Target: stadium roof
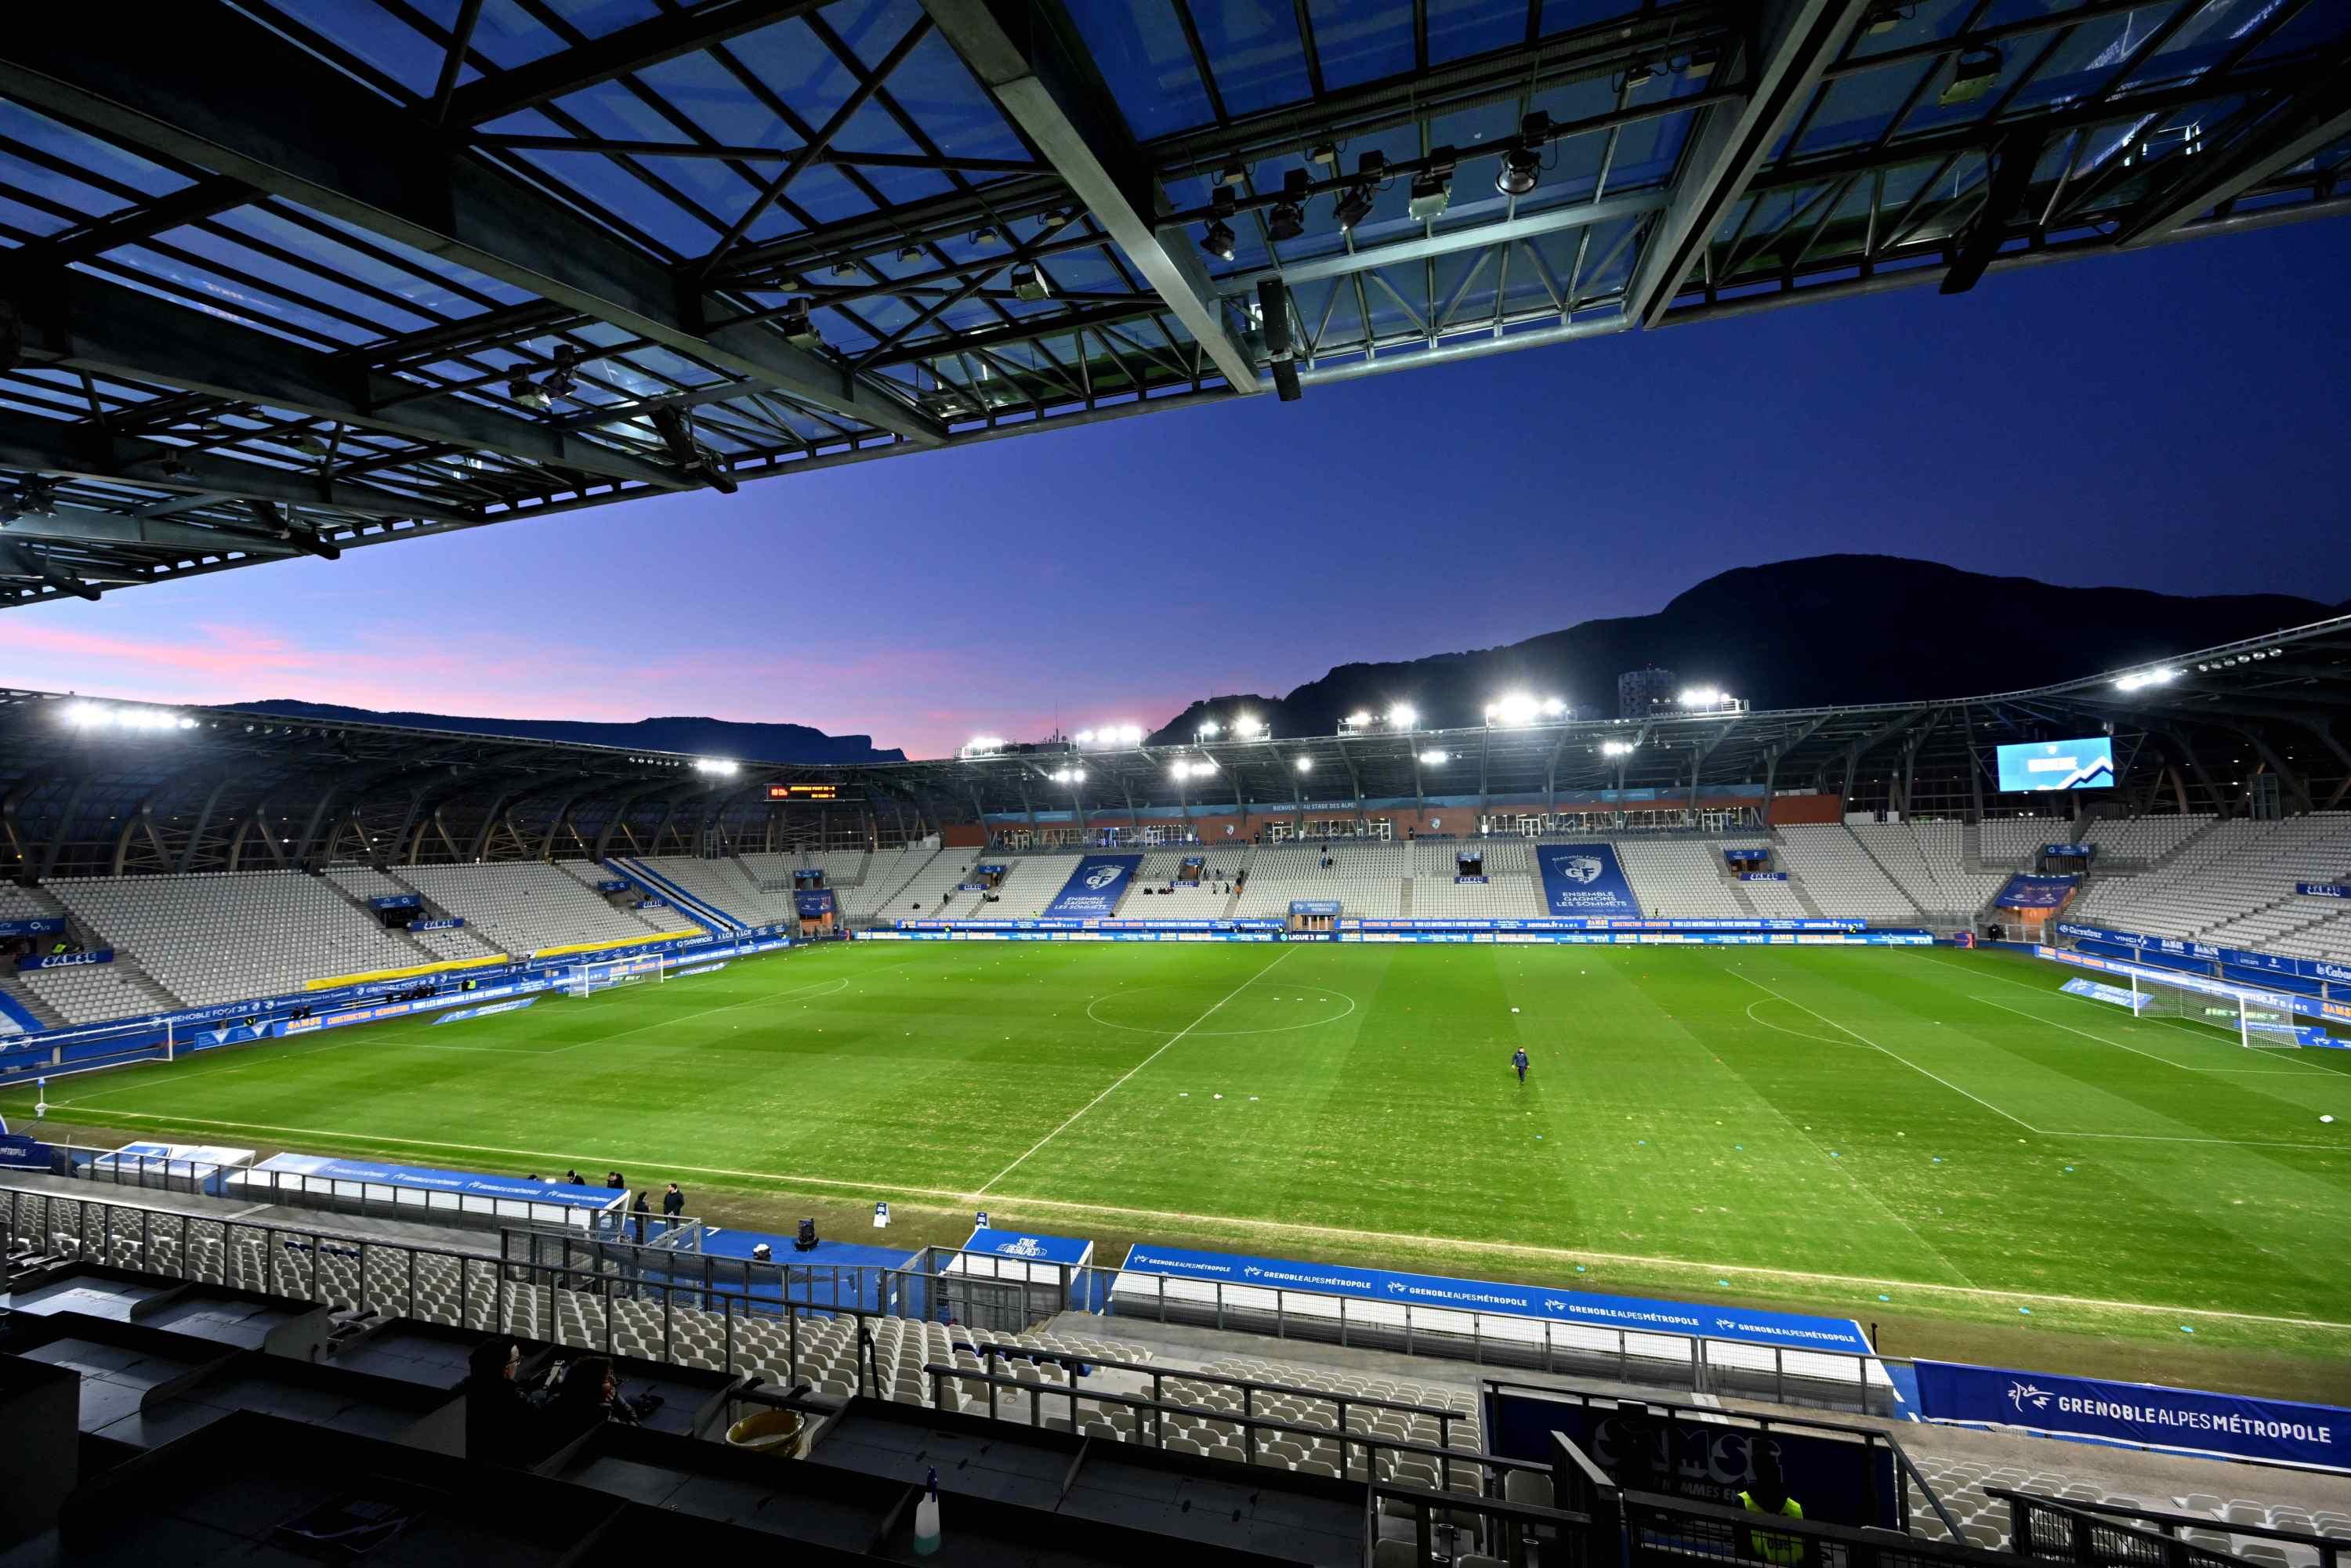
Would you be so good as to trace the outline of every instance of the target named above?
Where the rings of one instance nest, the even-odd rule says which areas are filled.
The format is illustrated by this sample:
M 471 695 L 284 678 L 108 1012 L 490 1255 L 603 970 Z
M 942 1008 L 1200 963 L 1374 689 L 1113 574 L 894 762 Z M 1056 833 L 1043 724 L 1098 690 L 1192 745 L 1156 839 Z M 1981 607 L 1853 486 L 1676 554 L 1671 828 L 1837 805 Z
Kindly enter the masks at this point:
M 2007 268 L 2340 212 L 2351 132 L 2351 7 L 2317 0 L 1301 0 L 1242 5 L 1207 0 L 184 0 L 114 18 L 60 5 L 17 7 L 0 47 L 0 602 L 18 603 L 364 545 L 1241 395 L 1589 336 L 1933 281 L 1951 292 Z
M 2117 789 L 2106 800 L 2136 810 L 2239 810 L 2255 774 L 2278 775 L 2286 810 L 2337 807 L 2351 791 L 2351 616 L 2143 666 L 2017 692 L 1900 704 L 1385 734 L 1305 737 L 1093 751 L 1053 742 L 983 758 L 855 766 L 786 766 L 237 711 L 107 703 L 46 693 L 0 691 L 0 873 L 22 877 L 268 868 L 362 859 L 384 862 L 704 852 L 720 843 L 807 842 L 820 811 L 849 839 L 876 829 L 891 841 L 983 815 L 1182 806 L 1200 814 L 1270 813 L 1378 800 L 1589 801 L 1609 789 L 1655 789 L 1667 810 L 1719 785 L 1766 783 L 1939 810 L 1977 809 L 1997 793 L 1993 746 L 2112 731 Z M 839 798 L 771 804 L 771 785 L 836 789 Z M 1175 777 L 1176 761 L 1215 764 L 1190 780 Z

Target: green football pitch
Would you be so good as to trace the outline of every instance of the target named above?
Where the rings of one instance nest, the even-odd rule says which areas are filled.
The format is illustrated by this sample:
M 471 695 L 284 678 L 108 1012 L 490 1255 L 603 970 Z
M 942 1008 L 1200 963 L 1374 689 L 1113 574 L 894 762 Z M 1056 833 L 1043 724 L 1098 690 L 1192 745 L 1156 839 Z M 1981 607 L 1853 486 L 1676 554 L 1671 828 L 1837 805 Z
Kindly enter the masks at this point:
M 882 1197 L 952 1239 L 974 1207 L 1044 1231 L 1120 1238 L 1645 1292 L 2053 1329 L 2341 1357 L 2351 1344 L 2351 1052 L 2245 1050 L 2222 1033 L 2058 995 L 2063 972 L 2012 954 L 1893 950 L 862 942 L 814 948 L 475 1020 L 398 1023 L 51 1082 L 51 1118 L 66 1124 L 516 1173 L 622 1169 L 640 1186 L 680 1179 L 702 1211 L 767 1218 L 829 1198 L 834 1225 Z M 1533 1067 L 1522 1089 L 1508 1061 L 1523 1045 Z M 0 1097 L 12 1120 L 31 1112 L 23 1090 Z

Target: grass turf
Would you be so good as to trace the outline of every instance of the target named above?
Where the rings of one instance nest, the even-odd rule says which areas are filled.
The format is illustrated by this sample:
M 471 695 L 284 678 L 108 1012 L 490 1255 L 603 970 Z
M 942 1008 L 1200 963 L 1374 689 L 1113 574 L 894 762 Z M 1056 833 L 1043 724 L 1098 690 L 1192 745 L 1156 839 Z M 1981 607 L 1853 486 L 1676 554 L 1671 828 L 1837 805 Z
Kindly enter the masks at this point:
M 52 1082 L 52 1118 L 74 1124 L 503 1171 L 623 1170 L 641 1186 L 680 1178 L 703 1213 L 831 1197 L 835 1220 L 876 1197 L 931 1217 L 932 1239 L 954 1239 L 975 1205 L 1040 1230 L 1205 1245 L 1919 1322 L 2067 1331 L 2190 1354 L 2279 1354 L 2313 1367 L 2351 1360 L 2351 1063 L 2328 1051 L 2248 1051 L 2213 1030 L 2129 1015 L 2056 994 L 2064 974 L 2011 954 L 1825 949 L 871 943 L 827 947 L 453 1025 L 414 1021 Z M 1520 1044 L 1534 1061 L 1523 1091 L 1507 1063 Z M 0 1095 L 0 1111 L 29 1115 L 24 1090 Z

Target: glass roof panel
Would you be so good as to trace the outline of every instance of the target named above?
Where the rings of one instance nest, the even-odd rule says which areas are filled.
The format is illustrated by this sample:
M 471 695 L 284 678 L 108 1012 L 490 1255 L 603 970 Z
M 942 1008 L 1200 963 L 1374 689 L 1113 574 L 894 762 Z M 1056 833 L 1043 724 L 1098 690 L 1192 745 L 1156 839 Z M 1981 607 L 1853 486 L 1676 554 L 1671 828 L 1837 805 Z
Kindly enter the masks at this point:
M 2316 50 L 2340 39 L 2341 10 L 2332 5 L 2309 5 L 2295 13 L 2246 56 L 2244 65 L 2251 67 Z M 2284 0 L 2259 0 L 2258 8 L 2230 30 L 2232 40 L 2272 20 Z M 2238 0 L 2241 7 L 2252 0 Z
M 914 26 L 922 21 L 924 14 L 919 0 L 835 0 L 822 8 L 820 17 L 850 48 L 869 70 L 876 68 Z
M 949 156 L 1023 160 L 1029 155 L 1020 140 L 944 37 L 934 32 L 914 48 L 890 77 L 887 94 L 914 119 L 935 145 Z
M 197 226 L 182 226 L 158 235 L 154 242 L 211 261 L 302 298 L 309 299 L 380 326 L 381 337 L 415 332 L 444 324 L 440 319 L 424 312 L 399 308 L 369 293 L 290 264 Z
M 444 47 L 374 3 L 354 4 L 352 0 L 273 0 L 273 9 L 306 26 L 399 83 L 416 98 L 428 97 L 434 90 L 446 54 Z
M 1526 0 L 1428 0 L 1426 10 L 1429 60 L 1434 66 L 1520 43 L 1526 37 L 1530 7 Z
M 1309 8 L 1326 87 L 1333 90 L 1410 71 L 1416 63 L 1412 5 L 1395 0 L 1309 0 Z
M 0 225 L 23 235 L 43 238 L 80 225 L 76 221 L 26 205 L 0 195 Z M 8 237 L 8 244 L 22 243 L 21 239 L 13 235 Z
M 42 165 L 0 152 L 0 184 L 68 210 L 78 217 L 68 221 L 69 226 L 78 226 L 78 222 L 104 216 L 131 206 L 134 204 Z
M 334 273 L 361 281 L 411 301 L 422 314 L 444 318 L 460 318 L 478 313 L 486 307 L 483 301 L 452 287 L 437 277 L 397 267 L 319 234 L 266 206 L 256 205 L 235 210 L 214 220 L 216 224 L 304 257 Z
M 222 314 L 232 315 L 246 325 L 254 319 L 279 322 L 332 341 L 356 346 L 378 341 L 384 334 L 264 293 L 197 267 L 165 256 L 143 246 L 122 246 L 108 253 L 108 263 L 185 287 L 220 305 Z M 165 296 L 185 308 L 189 301 L 174 294 Z
M 1070 8 L 1071 16 L 1135 137 L 1146 141 L 1210 122 L 1213 117 L 1207 96 L 1170 0 L 1134 0 L 1129 5 L 1079 5 Z
M 154 196 L 182 190 L 191 183 L 186 177 L 145 159 L 121 150 L 7 99 L 0 98 L 0 135 L 60 159 L 89 173 L 92 179 L 131 187 Z
M 719 236 L 719 232 L 639 179 L 614 159 L 586 159 L 572 154 L 528 152 L 517 155 L 541 172 L 549 182 L 569 191 L 591 208 L 601 207 L 680 256 L 706 255 Z
M 812 129 L 821 126 L 858 89 L 857 77 L 804 23 L 789 28 L 766 28 L 744 40 L 758 47 L 737 52 L 738 59 L 759 81 L 785 103 L 800 122 Z M 701 66 L 717 77 L 724 98 L 741 99 L 747 96 L 740 82 L 705 57 L 687 57 L 674 64 Z M 699 118 L 706 104 L 678 99 Z
M 1307 99 L 1311 94 L 1304 51 L 1298 31 L 1295 8 L 1288 0 L 1190 0 L 1191 12 L 1228 115 L 1239 116 Z

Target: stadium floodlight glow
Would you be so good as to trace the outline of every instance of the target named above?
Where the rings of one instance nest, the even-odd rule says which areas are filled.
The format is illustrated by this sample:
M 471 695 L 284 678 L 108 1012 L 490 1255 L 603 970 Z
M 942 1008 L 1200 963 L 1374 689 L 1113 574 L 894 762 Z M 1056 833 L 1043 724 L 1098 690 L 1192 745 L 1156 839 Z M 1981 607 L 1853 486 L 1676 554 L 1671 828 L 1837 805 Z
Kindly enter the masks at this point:
M 1485 716 L 1489 725 L 1517 727 L 1531 724 L 1541 711 L 1541 705 L 1534 698 L 1523 693 L 1511 693 L 1486 706 Z
M 1077 732 L 1073 738 L 1075 744 L 1081 747 L 1092 745 L 1095 740 L 1095 732 L 1090 729 Z
M 1213 719 L 1202 720 L 1197 728 L 1197 735 L 1206 737 L 1213 737 L 1220 733 L 1220 725 Z
M 694 763 L 695 770 L 705 774 L 721 777 L 732 777 L 739 772 L 739 764 L 733 760 L 708 758 L 696 758 Z
M 1301 774 L 1311 772 L 1313 768 L 1313 760 L 1311 757 L 1306 756 L 1300 756 L 1295 760 L 1295 769 Z
M 1542 710 L 1545 716 L 1556 717 L 1562 716 L 1567 712 L 1567 705 L 1563 699 L 1554 696 L 1544 700 Z
M 1253 716 L 1242 715 L 1234 719 L 1232 727 L 1235 735 L 1241 738 L 1254 738 L 1263 735 L 1267 727 L 1263 722 Z
M 2167 684 L 2181 673 L 2172 668 L 2158 668 L 2153 670 L 2133 673 L 2118 678 L 2114 684 L 2117 689 L 2126 692 L 2137 691 L 2147 686 Z
M 1408 705 L 1397 705 L 1391 709 L 1386 716 L 1386 721 L 1391 727 L 1400 729 L 1409 729 L 1416 726 L 1419 716 L 1416 709 Z
M 993 756 L 1003 751 L 1007 743 L 999 737 L 983 736 L 976 737 L 958 751 L 958 758 L 966 759 Z
M 1623 740 L 1610 739 L 1603 742 L 1600 748 L 1603 755 L 1610 757 L 1623 757 L 1632 754 L 1636 748 L 1635 743 Z
M 1353 728 L 1361 728 L 1368 727 L 1373 721 L 1372 716 L 1368 712 L 1359 711 L 1348 715 L 1344 721 L 1347 726 Z
M 1065 767 L 1053 771 L 1050 776 L 1052 781 L 1066 785 L 1072 785 L 1084 782 L 1087 772 L 1081 768 Z
M 1440 766 L 1448 760 L 1448 754 L 1442 750 L 1431 749 L 1418 753 L 1418 762 L 1427 766 Z
M 196 728 L 196 719 L 170 710 L 136 707 L 118 707 L 84 699 L 66 703 L 59 713 L 62 722 L 81 730 L 117 730 L 130 732 L 167 732 Z

